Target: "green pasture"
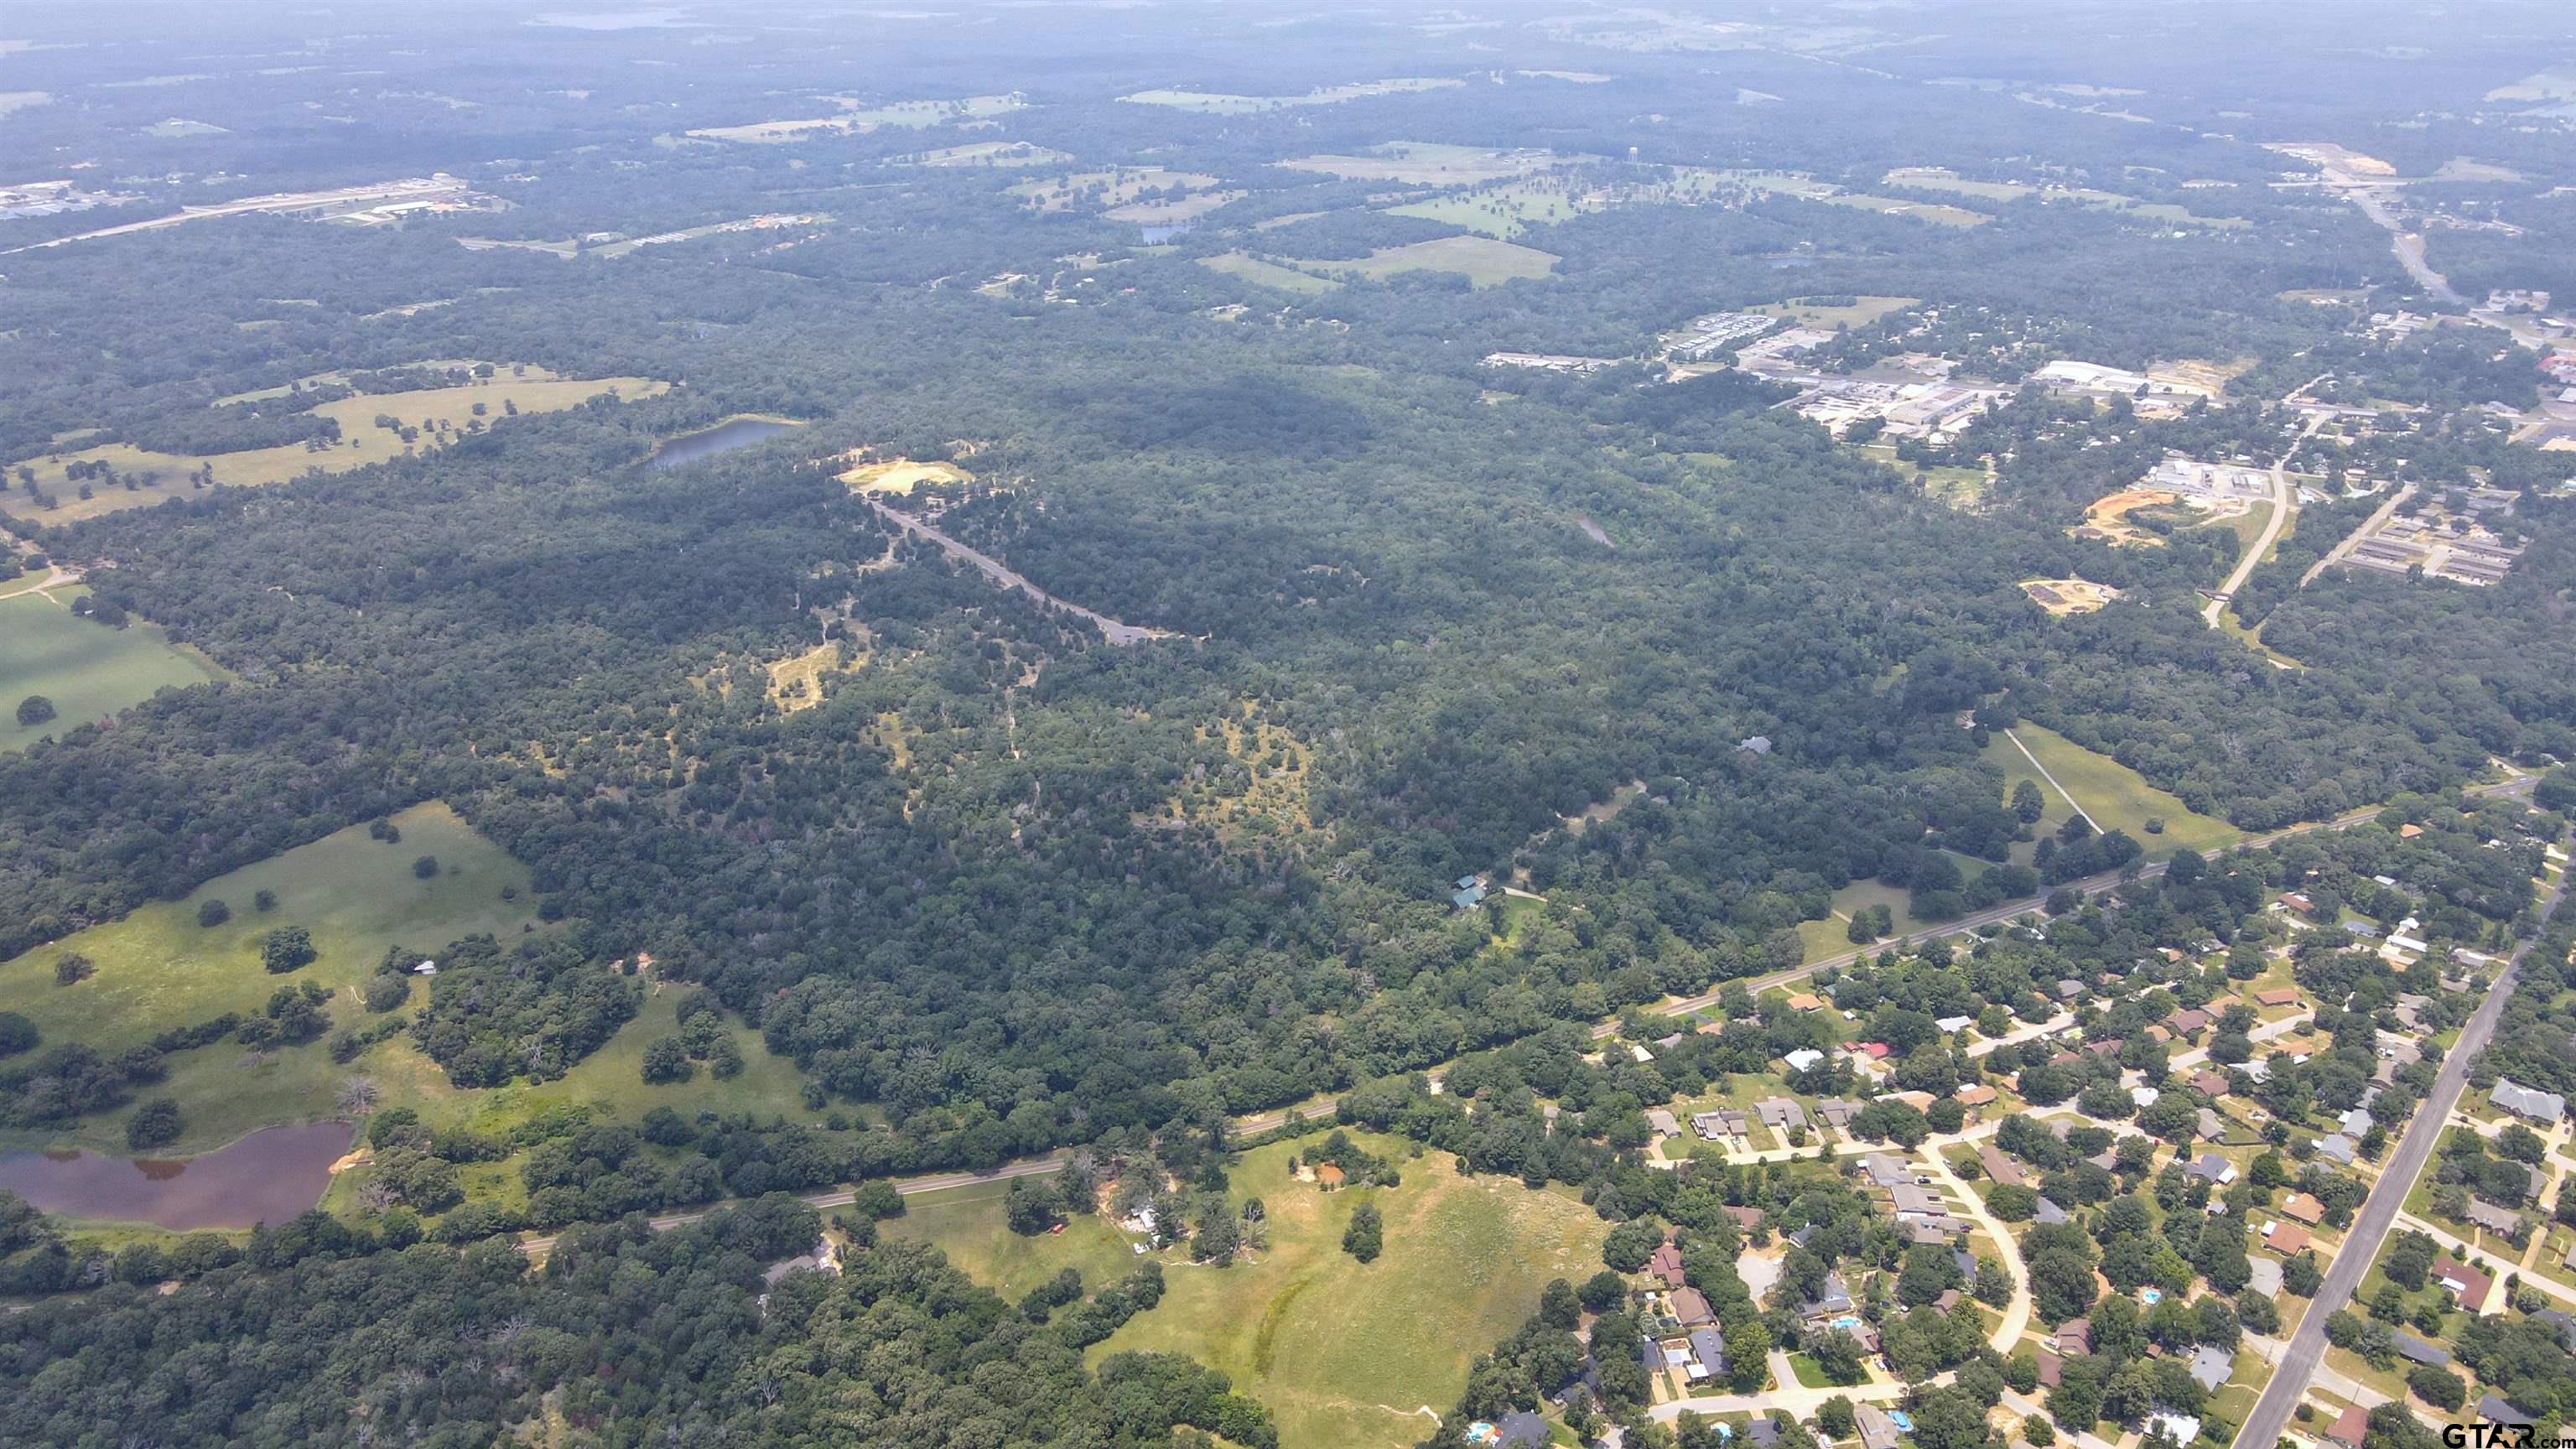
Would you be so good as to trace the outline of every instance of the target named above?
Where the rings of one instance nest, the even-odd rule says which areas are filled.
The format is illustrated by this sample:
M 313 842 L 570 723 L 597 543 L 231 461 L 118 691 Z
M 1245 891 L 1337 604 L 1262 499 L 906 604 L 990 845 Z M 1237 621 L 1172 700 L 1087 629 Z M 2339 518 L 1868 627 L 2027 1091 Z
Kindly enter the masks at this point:
M 47 734 L 56 736 L 151 697 L 159 688 L 198 685 L 216 677 L 215 671 L 198 656 L 174 646 L 159 627 L 137 621 L 120 631 L 71 614 L 68 604 L 86 591 L 62 588 L 45 594 L 27 593 L 0 601 L 0 750 L 22 749 Z M 18 703 L 30 695 L 43 695 L 55 705 L 56 718 L 43 724 L 22 727 L 15 716 Z

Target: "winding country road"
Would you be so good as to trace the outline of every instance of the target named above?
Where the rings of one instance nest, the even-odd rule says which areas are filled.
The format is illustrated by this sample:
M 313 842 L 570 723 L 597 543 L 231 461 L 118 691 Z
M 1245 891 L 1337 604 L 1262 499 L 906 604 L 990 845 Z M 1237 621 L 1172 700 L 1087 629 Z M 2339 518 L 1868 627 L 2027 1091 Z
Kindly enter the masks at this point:
M 2272 1449 L 2323 1361 L 2326 1318 L 2346 1303 L 2376 1257 L 2409 1192 L 2428 1161 L 2463 1090 L 2468 1066 L 2489 1041 L 2526 955 L 2542 937 L 2536 936 L 2523 942 L 2443 1060 L 2434 1085 L 2372 1189 L 2340 1249 L 2328 1263 L 2321 1285 L 2280 1359 L 2279 1366 L 2233 1441 L 2239 1449 Z M 2556 909 L 2568 886 L 2566 873 L 2539 910 L 2544 921 Z

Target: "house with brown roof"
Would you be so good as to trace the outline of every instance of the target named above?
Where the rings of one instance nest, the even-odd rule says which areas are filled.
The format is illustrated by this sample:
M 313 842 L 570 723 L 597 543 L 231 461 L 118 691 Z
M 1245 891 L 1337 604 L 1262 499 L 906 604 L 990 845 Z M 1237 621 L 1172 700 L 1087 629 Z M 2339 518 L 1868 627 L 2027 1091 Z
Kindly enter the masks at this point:
M 2055 1388 L 2061 1384 L 2063 1360 L 2060 1355 L 2047 1349 L 2039 1349 L 2036 1354 L 2039 1384 L 2046 1388 Z
M 2300 991 L 2294 987 L 2279 987 L 2259 991 L 2254 994 L 2254 1000 L 2259 1007 L 2298 1006 L 2304 1001 Z
M 2323 1204 L 2311 1194 L 2301 1192 L 2291 1195 L 2282 1205 L 2281 1211 L 2286 1215 L 2310 1226 L 2320 1225 L 2324 1214 Z
M 2211 1023 L 2211 1017 L 2207 1012 L 2194 1008 L 2187 1008 L 2176 1012 L 2167 1019 L 2167 1025 L 2178 1035 L 2189 1036 L 2207 1028 Z
M 1669 1296 L 1673 1316 L 1686 1328 L 1703 1326 L 1715 1322 L 1715 1316 L 1706 1297 L 1698 1289 L 1683 1287 L 1672 1290 Z
M 2291 1223 L 2273 1222 L 2263 1232 L 2263 1247 L 2284 1257 L 2293 1256 L 2307 1248 L 2312 1236 L 2306 1228 Z
M 1963 1106 L 1974 1108 L 1992 1104 L 1998 1099 L 1998 1092 L 1993 1086 L 1983 1083 L 1976 1083 L 1961 1087 L 1954 1093 L 1955 1097 Z
M 2345 1449 L 2360 1449 L 2367 1429 L 2367 1412 L 2357 1404 L 2346 1408 L 2327 1431 L 2325 1437 L 2329 1443 L 2340 1445 Z
M 1821 1009 L 1825 1003 L 1820 997 L 1810 993 L 1801 993 L 1789 996 L 1786 1004 L 1791 1011 L 1803 1013 L 1811 1012 Z
M 2462 1307 L 2472 1313 L 2480 1312 L 2492 1289 L 2492 1280 L 2487 1274 L 2447 1257 L 2435 1260 L 2430 1276 L 2453 1294 Z
M 1668 1241 L 1659 1245 L 1650 1256 L 1646 1266 L 1647 1273 L 1663 1282 L 1668 1288 L 1679 1289 L 1686 1284 L 1686 1276 L 1679 1250 L 1674 1243 Z
M 1978 1161 L 1990 1180 L 2001 1186 L 2020 1186 L 2024 1180 L 2024 1174 L 2021 1168 L 1989 1143 L 1980 1142 L 1975 1149 Z
M 2089 1320 L 2082 1318 L 2069 1320 L 2058 1327 L 2054 1336 L 2058 1353 L 2066 1356 L 2087 1355 L 2091 1353 L 2091 1330 Z
M 2194 1074 L 2190 1081 L 2193 1089 L 2213 1099 L 2227 1095 L 2230 1084 L 2228 1076 L 2222 1071 L 2204 1070 Z

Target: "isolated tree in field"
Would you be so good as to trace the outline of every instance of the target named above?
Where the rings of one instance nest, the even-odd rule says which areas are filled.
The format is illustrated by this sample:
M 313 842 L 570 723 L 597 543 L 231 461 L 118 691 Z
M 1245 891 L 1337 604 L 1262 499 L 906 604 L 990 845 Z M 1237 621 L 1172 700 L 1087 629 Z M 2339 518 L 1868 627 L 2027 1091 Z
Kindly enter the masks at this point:
M 164 1098 L 146 1102 L 136 1110 L 127 1123 L 126 1136 L 129 1148 L 142 1149 L 164 1146 L 177 1140 L 184 1129 L 184 1119 L 177 1102 Z
M 2038 822 L 2044 813 L 2046 800 L 2035 781 L 2023 779 L 2016 783 L 2011 795 L 2011 808 L 2017 819 L 2026 825 Z
M 1024 1177 L 1013 1180 L 1006 1193 L 1006 1223 L 1013 1233 L 1029 1236 L 1045 1233 L 1059 1222 L 1060 1196 L 1052 1187 L 1033 1178 Z
M 282 974 L 296 970 L 314 961 L 318 954 L 312 944 L 308 929 L 300 926 L 288 926 L 272 931 L 264 940 L 262 950 L 263 966 L 271 974 Z
M 211 928 L 223 925 L 231 919 L 232 913 L 228 904 L 220 898 L 209 898 L 201 903 L 197 913 L 197 920 L 200 928 Z
M 439 863 L 435 855 L 423 855 L 415 860 L 412 868 L 414 876 L 424 880 L 436 877 L 441 872 Z
M 263 888 L 256 891 L 254 895 L 254 910 L 264 913 L 273 910 L 277 903 L 277 898 L 273 890 Z
M 649 1084 L 669 1084 L 690 1081 L 696 1069 L 679 1037 L 666 1036 L 649 1043 L 644 1052 L 640 1068 L 642 1080 Z
M 1381 1253 L 1383 1246 L 1383 1226 L 1380 1211 L 1373 1204 L 1362 1204 L 1355 1211 L 1343 1237 L 1343 1249 L 1362 1263 L 1372 1262 Z
M 16 707 L 16 718 L 19 725 L 29 727 L 46 723 L 56 718 L 56 707 L 50 699 L 41 695 L 30 695 L 21 700 Z
M 15 1055 L 33 1049 L 40 1040 L 39 1030 L 29 1018 L 17 1012 L 0 1012 L 0 1057 Z
M 95 966 L 91 959 L 79 952 L 68 952 L 56 960 L 55 977 L 58 986 L 71 986 L 95 974 Z

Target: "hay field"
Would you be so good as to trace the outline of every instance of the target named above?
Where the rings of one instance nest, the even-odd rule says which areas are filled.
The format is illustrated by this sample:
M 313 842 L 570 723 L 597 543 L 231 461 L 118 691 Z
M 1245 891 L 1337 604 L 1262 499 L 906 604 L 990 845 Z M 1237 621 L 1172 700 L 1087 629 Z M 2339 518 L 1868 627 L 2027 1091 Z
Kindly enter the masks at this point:
M 1325 273 L 1344 273 L 1375 279 L 1410 271 L 1439 271 L 1463 273 L 1479 288 L 1517 279 L 1545 279 L 1560 259 L 1552 254 L 1484 236 L 1471 235 L 1436 239 L 1390 248 L 1379 248 L 1362 260 L 1297 261 L 1296 266 Z
M 1284 266 L 1239 251 L 1198 259 L 1199 264 L 1212 270 L 1263 286 L 1300 295 L 1313 295 L 1333 290 L 1340 285 L 1337 281 Z
M 59 506 L 46 511 L 21 488 L 0 495 L 0 509 L 54 526 L 197 493 L 188 480 L 202 462 L 212 464 L 216 485 L 268 486 L 315 472 L 340 473 L 430 449 L 503 421 L 513 405 L 521 415 L 565 410 L 602 396 L 633 400 L 668 392 L 670 384 L 639 376 L 585 380 L 503 374 L 458 386 L 343 398 L 309 410 L 339 422 L 339 441 L 318 450 L 298 444 L 203 455 L 177 455 L 148 451 L 119 443 L 16 461 L 35 471 L 39 488 L 56 496 Z M 120 484 L 92 481 L 93 498 L 79 499 L 80 484 L 65 476 L 70 463 L 103 460 L 121 476 L 159 475 L 131 491 Z M 420 431 L 417 443 L 407 443 L 374 421 L 381 414 Z
M 1321 154 L 1277 163 L 1282 169 L 1317 172 L 1345 180 L 1390 182 L 1417 185 L 1470 186 L 1487 184 L 1562 164 L 1567 160 L 1544 150 L 1516 150 L 1422 142 L 1388 142 L 1356 155 Z
M 1445 78 L 1400 78 L 1319 88 L 1300 96 L 1255 96 L 1174 89 L 1150 89 L 1117 98 L 1123 103 L 1158 106 L 1204 114 L 1225 115 L 1254 113 L 1304 106 L 1334 104 L 1367 97 L 1414 93 L 1463 86 L 1463 81 Z

